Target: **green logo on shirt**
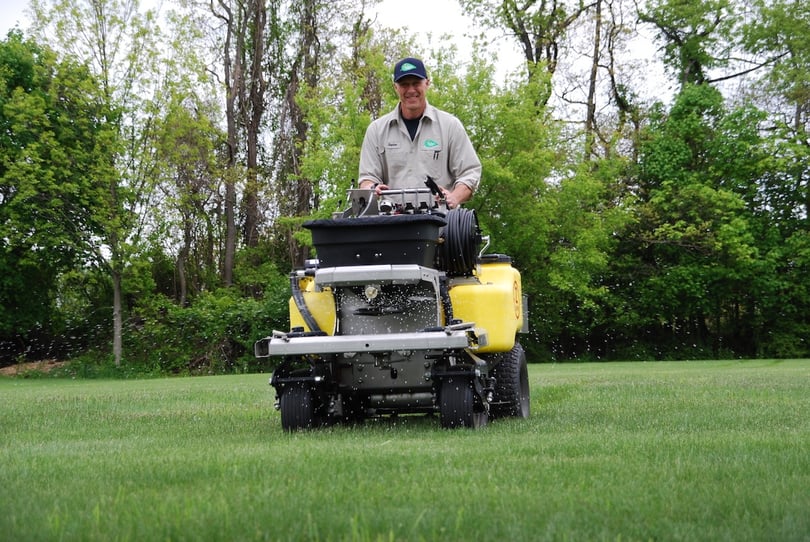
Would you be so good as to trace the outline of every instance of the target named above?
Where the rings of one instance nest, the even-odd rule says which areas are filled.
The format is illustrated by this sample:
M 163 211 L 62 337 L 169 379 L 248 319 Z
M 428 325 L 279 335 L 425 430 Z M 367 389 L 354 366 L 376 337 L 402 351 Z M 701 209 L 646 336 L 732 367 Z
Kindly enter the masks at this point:
M 432 139 L 426 139 L 424 143 L 424 147 L 428 148 L 432 148 L 437 146 L 440 144 L 439 143 Z

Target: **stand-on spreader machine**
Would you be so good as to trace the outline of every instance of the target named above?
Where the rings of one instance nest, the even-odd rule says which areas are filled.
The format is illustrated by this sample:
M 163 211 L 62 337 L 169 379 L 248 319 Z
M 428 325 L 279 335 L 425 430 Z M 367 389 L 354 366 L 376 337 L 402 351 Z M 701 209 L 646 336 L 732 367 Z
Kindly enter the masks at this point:
M 255 343 L 256 357 L 281 357 L 270 383 L 275 389 L 284 430 L 311 428 L 338 421 L 357 422 L 373 416 L 419 413 L 438 414 L 443 428 L 482 427 L 492 417 L 529 417 L 530 397 L 526 356 L 515 334 L 527 331 L 527 306 L 521 288 L 521 278 L 508 256 L 484 253 L 489 241 L 482 237 L 475 211 L 460 208 L 448 210 L 434 184 L 432 188 L 384 191 L 379 197 L 369 189 L 349 190 L 350 208 L 327 219 L 309 221 L 303 225 L 311 231 L 317 257 L 291 273 L 290 331 L 277 331 Z

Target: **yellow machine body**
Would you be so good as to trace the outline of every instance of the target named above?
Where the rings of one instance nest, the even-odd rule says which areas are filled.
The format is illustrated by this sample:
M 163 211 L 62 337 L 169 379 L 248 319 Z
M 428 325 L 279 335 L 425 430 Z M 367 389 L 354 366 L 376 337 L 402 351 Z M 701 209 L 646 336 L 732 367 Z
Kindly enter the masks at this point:
M 523 299 L 520 273 L 507 261 L 479 263 L 473 276 L 451 279 L 449 293 L 455 318 L 465 322 L 474 322 L 476 327 L 487 332 L 487 344 L 478 348 L 476 353 L 490 353 L 507 352 L 513 348 L 516 334 L 524 325 Z M 299 279 L 300 289 L 308 309 L 322 331 L 329 335 L 334 335 L 336 328 L 337 318 L 334 294 L 328 287 L 317 291 L 314 281 L 310 276 Z M 292 297 L 289 301 L 290 324 L 292 328 L 300 327 L 311 332 Z
M 307 307 L 321 330 L 328 335 L 334 335 L 337 319 L 334 296 L 331 289 L 316 290 L 314 280 L 310 277 L 303 277 L 299 282 L 301 291 Z M 289 309 L 291 329 L 297 327 L 303 327 L 306 332 L 312 331 L 306 324 L 292 297 L 289 300 Z
M 451 279 L 449 292 L 453 308 L 453 317 L 466 322 L 474 322 L 476 327 L 487 331 L 488 345 L 478 348 L 477 353 L 487 353 L 506 352 L 512 349 L 515 343 L 515 334 L 523 328 L 523 300 L 520 273 L 507 261 L 481 263 L 474 278 Z

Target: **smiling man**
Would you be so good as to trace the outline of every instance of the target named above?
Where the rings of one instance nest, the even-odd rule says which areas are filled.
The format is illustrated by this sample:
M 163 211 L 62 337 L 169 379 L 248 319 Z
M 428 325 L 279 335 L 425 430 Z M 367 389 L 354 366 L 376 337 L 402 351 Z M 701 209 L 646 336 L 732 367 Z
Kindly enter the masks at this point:
M 358 180 L 360 188 L 376 188 L 377 194 L 386 189 L 423 188 L 426 176 L 432 177 L 443 191 L 449 208 L 456 208 L 471 198 L 478 186 L 481 175 L 481 164 L 463 125 L 456 116 L 429 105 L 426 95 L 430 82 L 424 64 L 420 59 L 409 57 L 396 62 L 393 75 L 394 85 L 400 101 L 394 110 L 371 123 L 367 129 L 361 151 Z

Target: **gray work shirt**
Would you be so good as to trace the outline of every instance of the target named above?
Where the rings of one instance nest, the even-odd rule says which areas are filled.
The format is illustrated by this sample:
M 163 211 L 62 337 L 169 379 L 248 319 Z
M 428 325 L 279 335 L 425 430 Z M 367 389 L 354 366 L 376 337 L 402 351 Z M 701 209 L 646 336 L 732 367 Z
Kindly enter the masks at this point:
M 393 111 L 372 122 L 367 129 L 361 150 L 358 181 L 368 179 L 387 185 L 392 189 L 413 188 L 423 188 L 426 175 L 430 176 L 441 186 L 451 190 L 456 183 L 462 183 L 475 192 L 479 184 L 481 173 L 481 163 L 461 122 L 454 115 L 440 110 L 428 104 L 412 142 L 398 105 Z

